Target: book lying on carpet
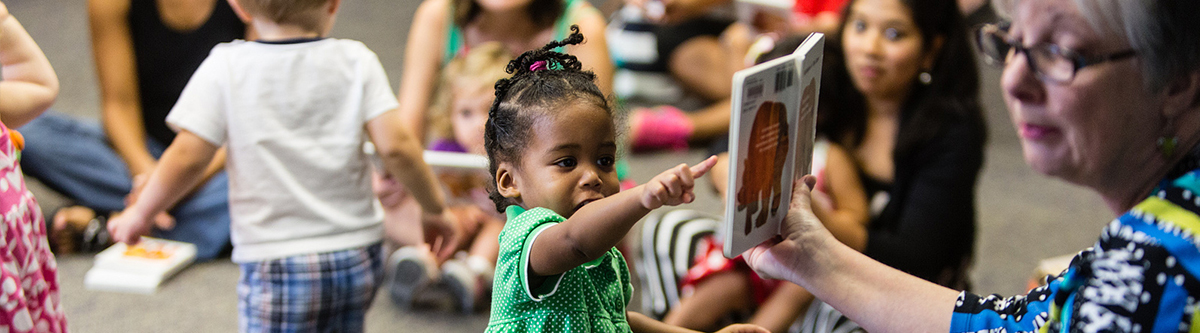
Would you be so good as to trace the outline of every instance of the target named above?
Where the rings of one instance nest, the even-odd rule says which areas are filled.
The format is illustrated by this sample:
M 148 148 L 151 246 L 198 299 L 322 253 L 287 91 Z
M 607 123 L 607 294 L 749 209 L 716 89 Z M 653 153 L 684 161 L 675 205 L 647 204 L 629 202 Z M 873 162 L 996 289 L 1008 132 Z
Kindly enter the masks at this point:
M 143 237 L 137 245 L 129 246 L 123 243 L 115 244 L 97 254 L 93 266 L 86 274 L 84 284 L 86 289 L 93 290 L 148 294 L 154 293 L 163 282 L 192 263 L 196 257 L 196 246 L 190 243 Z
M 823 55 L 824 35 L 814 32 L 791 54 L 736 72 L 733 79 L 731 123 L 729 135 L 729 163 L 724 226 L 721 232 L 726 257 L 733 258 L 768 239 L 778 235 L 791 198 L 793 180 L 811 172 L 812 152 L 815 135 L 815 122 Z

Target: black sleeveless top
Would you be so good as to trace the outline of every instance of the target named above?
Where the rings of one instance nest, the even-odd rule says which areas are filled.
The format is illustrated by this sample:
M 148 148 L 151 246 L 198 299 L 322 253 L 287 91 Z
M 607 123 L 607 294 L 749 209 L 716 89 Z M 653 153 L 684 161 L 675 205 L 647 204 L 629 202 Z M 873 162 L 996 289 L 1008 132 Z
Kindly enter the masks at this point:
M 192 31 L 180 32 L 166 26 L 161 20 L 156 0 L 132 0 L 128 16 L 136 64 L 143 121 L 147 136 L 167 146 L 174 138 L 176 134 L 166 126 L 165 119 L 192 75 L 216 44 L 244 38 L 245 26 L 225 0 L 217 0 L 211 15 L 207 21 Z

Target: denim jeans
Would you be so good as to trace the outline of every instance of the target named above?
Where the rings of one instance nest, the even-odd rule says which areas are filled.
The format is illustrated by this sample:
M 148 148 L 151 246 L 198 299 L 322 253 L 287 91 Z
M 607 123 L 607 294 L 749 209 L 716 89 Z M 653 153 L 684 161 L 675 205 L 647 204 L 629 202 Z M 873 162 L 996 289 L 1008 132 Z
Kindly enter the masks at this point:
M 125 161 L 115 152 L 98 123 L 73 118 L 53 111 L 49 111 L 17 130 L 25 137 L 26 145 L 21 156 L 21 165 L 25 174 L 35 178 L 79 204 L 96 210 L 98 214 L 106 214 L 124 209 L 124 199 L 131 190 L 132 180 Z M 152 236 L 192 243 L 198 247 L 197 260 L 207 260 L 215 257 L 230 244 L 230 214 L 228 206 L 228 180 L 223 170 L 178 204 L 169 212 L 177 222 L 172 230 L 155 230 Z M 147 138 L 147 147 L 153 156 L 159 157 L 166 148 L 163 144 Z

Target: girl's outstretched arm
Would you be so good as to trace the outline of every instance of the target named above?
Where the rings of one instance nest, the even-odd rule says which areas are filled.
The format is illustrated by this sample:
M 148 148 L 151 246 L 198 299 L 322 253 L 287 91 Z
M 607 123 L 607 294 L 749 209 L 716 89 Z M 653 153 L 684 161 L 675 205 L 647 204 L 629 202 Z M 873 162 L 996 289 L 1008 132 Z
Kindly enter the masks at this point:
M 635 223 L 652 210 L 665 205 L 678 205 L 692 202 L 695 198 L 693 191 L 694 179 L 706 173 L 716 162 L 715 157 L 711 157 L 693 167 L 683 164 L 663 172 L 647 183 L 588 204 L 582 207 L 565 221 L 548 228 L 539 235 L 532 245 L 528 259 L 532 277 L 556 275 L 598 258 L 621 241 Z
M 0 1 L 0 64 L 2 68 L 3 79 L 0 83 L 0 121 L 12 128 L 20 127 L 38 116 L 52 105 L 58 93 L 59 82 L 53 69 L 42 51 L 19 22 L 8 11 L 5 5 Z

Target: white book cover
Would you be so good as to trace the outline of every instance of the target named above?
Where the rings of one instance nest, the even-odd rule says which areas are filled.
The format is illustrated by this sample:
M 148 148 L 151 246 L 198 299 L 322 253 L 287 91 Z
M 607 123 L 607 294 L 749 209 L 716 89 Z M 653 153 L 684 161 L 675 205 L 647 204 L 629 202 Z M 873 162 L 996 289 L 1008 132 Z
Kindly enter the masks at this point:
M 154 292 L 162 282 L 192 263 L 196 256 L 196 246 L 189 243 L 144 237 L 136 246 L 128 246 L 123 243 L 117 243 L 102 251 L 95 256 L 94 264 L 85 277 L 85 288 L 92 290 L 127 292 L 150 294 Z
M 428 150 L 424 150 L 422 156 L 425 163 L 434 168 L 451 169 L 488 170 L 488 157 L 482 155 L 467 153 L 451 152 Z M 363 151 L 373 165 L 378 170 L 384 170 L 382 159 L 376 154 L 376 149 L 372 142 L 364 142 Z
M 735 10 L 738 21 L 754 26 L 755 22 L 760 19 L 758 16 L 764 14 L 769 14 L 785 22 L 789 22 L 793 16 L 794 0 L 735 0 Z
M 488 159 L 486 156 L 468 153 L 449 152 L 426 150 L 423 153 L 423 160 L 432 167 L 439 168 L 467 169 L 474 170 L 482 170 L 486 171 L 488 168 Z
M 779 234 L 781 223 L 790 203 L 793 180 L 811 172 L 812 150 L 815 137 L 815 122 L 825 35 L 813 32 L 793 53 L 737 72 L 733 79 L 732 106 L 729 148 L 729 171 L 725 210 L 725 223 L 721 231 L 724 256 L 732 258 Z

